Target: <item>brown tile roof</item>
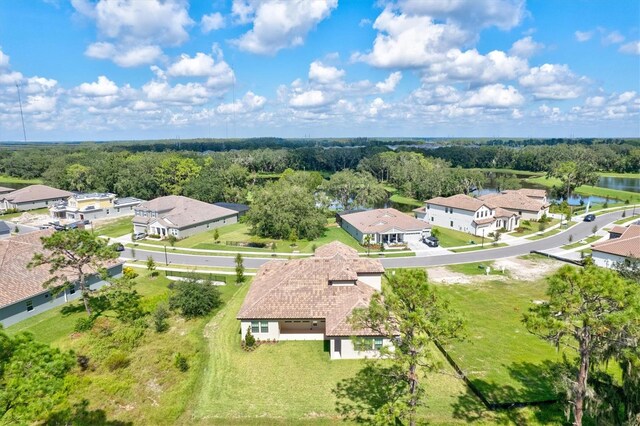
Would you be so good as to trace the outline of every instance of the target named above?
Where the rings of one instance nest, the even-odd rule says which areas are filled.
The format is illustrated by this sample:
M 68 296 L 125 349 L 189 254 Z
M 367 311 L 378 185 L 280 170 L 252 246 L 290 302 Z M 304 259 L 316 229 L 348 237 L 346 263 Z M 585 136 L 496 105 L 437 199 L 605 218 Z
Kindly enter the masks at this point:
M 431 204 L 456 208 L 469 211 L 477 211 L 480 207 L 485 206 L 491 208 L 496 208 L 493 205 L 485 201 L 463 194 L 458 194 L 448 197 L 436 197 L 426 201 L 427 204 Z
M 171 195 L 169 196 L 161 197 L 139 204 L 135 210 L 142 210 L 158 212 L 157 218 L 152 217 L 134 216 L 133 223 L 148 224 L 158 221 L 166 227 L 175 228 L 182 228 L 200 223 L 208 222 L 227 217 L 237 215 L 236 211 L 197 200 L 182 196 Z
M 0 308 L 45 292 L 43 285 L 51 276 L 48 265 L 43 265 L 28 270 L 27 265 L 32 259 L 35 253 L 43 253 L 41 238 L 53 234 L 53 230 L 48 229 L 14 236 L 4 240 L 0 240 Z M 122 262 L 114 261 L 109 264 L 114 265 Z
M 378 260 L 358 257 L 356 251 L 339 242 L 334 242 L 317 249 L 314 257 L 287 261 L 272 261 L 262 265 L 253 281 L 251 287 L 238 314 L 237 319 L 326 319 L 325 335 L 373 335 L 369 330 L 353 330 L 346 319 L 355 307 L 366 307 L 376 290 L 357 279 L 357 274 L 382 274 L 384 269 Z M 330 285 L 333 280 L 355 281 L 355 285 Z
M 493 215 L 497 218 L 509 218 L 513 216 L 517 216 L 518 215 L 514 212 L 499 207 L 495 209 L 495 215 Z
M 620 234 L 624 233 L 627 229 L 627 227 L 618 225 L 617 225 L 608 231 L 610 233 Z
M 543 198 L 547 196 L 546 190 L 542 189 L 520 188 L 522 189 L 514 190 L 505 190 L 501 192 L 506 193 L 519 193 L 528 197 L 541 198 Z
M 529 197 L 518 192 L 509 192 L 507 193 L 488 194 L 478 197 L 480 200 L 488 202 L 497 207 L 513 210 L 521 210 L 538 212 L 547 206 L 542 202 Z
M 15 188 L 9 188 L 0 186 L 0 194 L 4 194 L 10 192 L 15 191 Z
M 3 195 L 2 198 L 12 203 L 24 203 L 26 202 L 41 201 L 68 197 L 74 194 L 73 193 L 44 185 L 36 184 L 38 185 L 32 185 L 19 189 Z
M 592 251 L 595 251 L 612 254 L 627 257 L 631 257 L 640 258 L 640 225 L 631 225 L 626 228 L 619 238 L 611 239 L 604 242 L 598 243 L 592 245 Z
M 474 219 L 473 222 L 474 222 L 478 225 L 484 225 L 492 223 L 495 221 L 495 218 L 491 217 L 487 218 L 481 219 Z
M 362 233 L 367 234 L 384 232 L 392 229 L 396 229 L 406 231 L 420 231 L 431 227 L 430 224 L 401 212 L 393 208 L 385 208 L 341 215 L 341 219 L 350 224 Z

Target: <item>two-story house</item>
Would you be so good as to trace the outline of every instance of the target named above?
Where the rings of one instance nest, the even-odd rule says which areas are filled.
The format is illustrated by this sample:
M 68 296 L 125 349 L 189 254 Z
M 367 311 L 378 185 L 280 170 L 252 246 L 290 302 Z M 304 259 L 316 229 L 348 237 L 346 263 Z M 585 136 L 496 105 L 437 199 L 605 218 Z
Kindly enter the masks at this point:
M 158 235 L 163 238 L 173 235 L 177 238 L 184 238 L 202 232 L 230 224 L 237 223 L 239 212 L 234 210 L 182 196 L 170 195 L 142 203 L 135 207 L 135 214 L 133 219 L 134 233 L 146 233 L 150 235 Z
M 134 214 L 134 208 L 144 201 L 134 197 L 116 198 L 116 195 L 111 193 L 83 193 L 79 194 L 74 194 L 65 200 L 56 204 L 50 208 L 51 217 L 55 219 L 70 220 L 91 220 L 109 217 L 115 217 Z
M 497 206 L 492 203 L 462 194 L 458 194 L 448 197 L 438 197 L 427 200 L 425 206 L 414 210 L 416 217 L 434 225 L 468 233 L 478 236 L 502 229 L 510 231 L 516 228 L 519 222 L 519 215 Z

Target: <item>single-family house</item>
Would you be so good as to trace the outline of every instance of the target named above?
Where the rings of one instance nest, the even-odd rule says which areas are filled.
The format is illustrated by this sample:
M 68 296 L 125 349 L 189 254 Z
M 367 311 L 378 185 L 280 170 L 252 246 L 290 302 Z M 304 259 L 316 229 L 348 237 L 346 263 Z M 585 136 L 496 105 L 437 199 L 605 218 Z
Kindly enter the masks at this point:
M 604 242 L 596 243 L 591 246 L 592 254 L 592 259 L 597 266 L 611 268 L 622 262 L 626 259 L 640 259 L 640 225 L 630 225 L 616 238 L 612 238 Z
M 505 228 L 508 232 L 513 230 L 519 225 L 519 214 L 497 206 L 490 202 L 462 194 L 458 194 L 448 197 L 438 197 L 427 200 L 425 206 L 414 210 L 417 218 L 429 222 L 430 224 L 469 233 L 477 236 L 490 233 Z
M 65 200 L 55 204 L 49 209 L 52 218 L 56 219 L 77 221 L 80 220 L 93 220 L 108 217 L 116 217 L 134 214 L 134 208 L 144 201 L 133 197 L 117 198 L 115 194 L 109 193 L 80 193 L 72 195 Z
M 73 194 L 71 192 L 40 184 L 32 185 L 4 194 L 0 195 L 0 210 L 9 210 L 13 209 L 23 211 L 48 207 L 65 200 Z
M 544 204 L 548 204 L 547 193 L 545 189 L 522 188 L 515 190 L 503 190 L 502 193 L 511 193 L 515 192 L 541 202 Z
M 490 202 L 494 206 L 499 207 L 511 212 L 517 213 L 522 220 L 539 220 L 545 215 L 549 215 L 549 205 L 546 201 L 546 191 L 544 197 L 540 197 L 539 191 L 545 190 L 520 189 L 521 190 L 507 190 L 500 193 L 488 194 L 478 197 L 479 200 Z M 536 196 L 528 196 L 531 192 Z
M 43 265 L 33 268 L 27 268 L 27 264 L 31 261 L 35 253 L 44 253 L 40 237 L 51 235 L 52 230 L 40 230 L 31 233 L 16 235 L 0 241 L 0 324 L 6 327 L 79 297 L 80 293 L 75 286 L 67 289 L 56 295 L 43 287 L 43 283 L 50 278 L 49 265 Z M 97 273 L 88 278 L 89 289 L 95 290 L 106 284 Z M 122 273 L 123 262 L 114 261 L 108 265 L 107 272 L 112 276 L 116 276 Z
M 365 244 L 365 237 L 370 236 L 370 244 L 396 244 L 413 242 L 417 242 L 421 240 L 423 236 L 429 236 L 431 225 L 423 221 L 410 216 L 393 208 L 380 209 L 351 212 L 344 212 L 337 215 L 337 221 L 342 228 L 361 244 Z
M 134 208 L 135 215 L 133 219 L 134 233 L 140 233 L 144 232 L 150 235 L 158 235 L 164 238 L 171 235 L 177 238 L 184 238 L 201 232 L 238 222 L 238 211 L 229 209 L 182 196 L 170 195 L 141 203 Z
M 619 238 L 627 229 L 627 227 L 618 225 L 615 225 L 615 226 L 611 228 L 608 232 L 609 232 L 609 238 L 612 239 Z
M 367 308 L 373 293 L 381 290 L 381 282 L 384 269 L 379 260 L 359 257 L 357 251 L 338 241 L 317 248 L 313 257 L 286 261 L 272 261 L 262 265 L 254 279 L 237 317 L 241 322 L 241 334 L 243 340 L 250 329 L 255 338 L 262 340 L 329 340 L 330 359 L 349 359 L 378 356 L 380 347 L 393 345 L 390 340 L 367 329 L 355 329 L 348 319 L 355 308 Z

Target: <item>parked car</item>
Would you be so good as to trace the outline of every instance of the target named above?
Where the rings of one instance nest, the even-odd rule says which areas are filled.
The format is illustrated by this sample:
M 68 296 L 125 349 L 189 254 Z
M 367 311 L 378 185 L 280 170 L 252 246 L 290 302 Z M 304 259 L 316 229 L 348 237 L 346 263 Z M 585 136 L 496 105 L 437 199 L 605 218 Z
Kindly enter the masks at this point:
M 119 252 L 123 252 L 125 249 L 124 245 L 120 243 L 116 243 L 111 246 L 113 247 L 115 251 Z
M 423 242 L 430 247 L 438 247 L 439 245 L 439 241 L 437 237 L 433 236 L 431 236 L 423 238 Z
M 57 231 L 63 231 L 67 229 L 66 227 L 59 225 L 53 225 L 53 228 Z
M 143 232 L 139 233 L 134 234 L 134 240 L 139 240 L 143 239 L 147 237 L 147 234 Z
M 584 221 L 586 222 L 590 222 L 595 220 L 596 218 L 597 217 L 593 214 L 588 214 L 584 217 Z

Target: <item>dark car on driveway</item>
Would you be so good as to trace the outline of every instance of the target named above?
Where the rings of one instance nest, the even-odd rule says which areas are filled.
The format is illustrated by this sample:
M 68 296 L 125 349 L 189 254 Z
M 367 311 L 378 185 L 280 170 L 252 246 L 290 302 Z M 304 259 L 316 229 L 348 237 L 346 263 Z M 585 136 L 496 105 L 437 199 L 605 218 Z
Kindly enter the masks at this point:
M 118 252 L 123 252 L 125 249 L 124 245 L 120 243 L 116 243 L 112 245 L 113 249 Z
M 597 217 L 593 214 L 588 214 L 584 217 L 584 221 L 587 222 L 591 222 L 595 220 L 596 218 Z
M 430 237 L 425 237 L 423 240 L 424 243 L 430 247 L 438 247 L 439 245 L 439 241 L 437 237 L 433 236 L 428 236 Z

